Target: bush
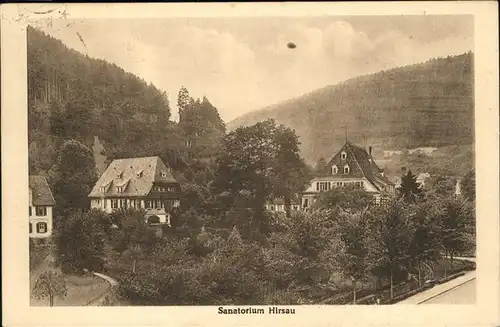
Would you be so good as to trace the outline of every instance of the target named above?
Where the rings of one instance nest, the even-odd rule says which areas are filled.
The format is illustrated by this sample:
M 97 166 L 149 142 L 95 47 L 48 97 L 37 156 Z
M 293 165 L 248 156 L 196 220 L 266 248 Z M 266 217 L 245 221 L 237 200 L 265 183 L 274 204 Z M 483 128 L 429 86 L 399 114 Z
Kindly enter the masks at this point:
M 70 215 L 66 221 L 64 221 L 56 237 L 56 260 L 64 272 L 69 272 L 82 273 L 84 269 L 91 271 L 101 271 L 104 267 L 104 240 L 105 236 L 102 225 L 107 216 L 102 212 L 97 210 L 93 210 L 85 213 L 81 212 L 75 212 Z

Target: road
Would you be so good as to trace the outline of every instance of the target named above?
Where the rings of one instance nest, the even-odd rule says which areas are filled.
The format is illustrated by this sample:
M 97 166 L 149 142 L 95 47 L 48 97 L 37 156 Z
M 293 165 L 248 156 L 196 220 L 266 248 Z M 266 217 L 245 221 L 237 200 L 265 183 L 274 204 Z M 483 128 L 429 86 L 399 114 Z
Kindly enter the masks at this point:
M 437 285 L 431 288 L 410 297 L 396 304 L 474 304 L 476 301 L 476 271 L 470 271 L 465 273 L 465 275 L 458 277 L 442 284 Z M 458 257 L 457 260 L 466 260 L 475 262 L 475 258 Z
M 472 280 L 460 285 L 430 299 L 420 304 L 475 304 L 476 300 L 476 279 L 472 279 Z

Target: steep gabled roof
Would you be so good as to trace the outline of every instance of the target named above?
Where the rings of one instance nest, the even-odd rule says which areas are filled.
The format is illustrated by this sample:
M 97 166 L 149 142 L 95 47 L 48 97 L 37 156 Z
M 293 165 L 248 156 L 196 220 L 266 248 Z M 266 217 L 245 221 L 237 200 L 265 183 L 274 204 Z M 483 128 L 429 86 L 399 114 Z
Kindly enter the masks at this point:
M 382 171 L 376 164 L 372 157 L 362 148 L 346 141 L 344 145 L 334 156 L 326 166 L 330 168 L 336 164 L 339 170 L 338 177 L 353 178 L 365 178 L 379 190 L 385 185 L 392 184 L 382 173 Z M 343 174 L 343 168 L 346 163 L 349 167 L 349 174 Z M 342 160 L 341 156 L 341 152 L 346 152 L 347 158 Z
M 89 195 L 92 198 L 116 196 L 116 197 L 139 196 L 148 196 L 154 183 L 177 183 L 170 170 L 158 156 L 153 157 L 145 157 L 118 159 L 113 160 L 106 170 L 95 185 Z M 125 188 L 122 193 L 117 193 L 117 186 L 121 186 Z M 104 193 L 100 188 L 104 187 Z
M 32 191 L 32 199 L 33 205 L 38 206 L 55 206 L 55 201 L 49 186 L 45 177 L 37 175 L 30 175 L 29 178 L 29 186 Z

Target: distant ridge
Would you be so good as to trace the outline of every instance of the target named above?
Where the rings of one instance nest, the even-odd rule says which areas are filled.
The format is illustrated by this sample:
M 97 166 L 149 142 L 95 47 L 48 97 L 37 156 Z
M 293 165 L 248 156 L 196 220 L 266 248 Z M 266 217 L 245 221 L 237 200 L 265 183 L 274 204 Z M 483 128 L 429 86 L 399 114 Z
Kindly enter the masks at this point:
M 311 163 L 322 157 L 331 155 L 344 141 L 345 127 L 347 127 L 349 140 L 363 146 L 373 145 L 376 152 L 391 148 L 413 148 L 423 146 L 433 146 L 437 147 L 456 144 L 472 144 L 474 132 L 473 71 L 473 53 L 469 52 L 461 55 L 432 59 L 426 62 L 392 69 L 350 79 L 335 85 L 331 85 L 239 117 L 227 124 L 228 130 L 233 130 L 239 126 L 245 126 L 270 118 L 295 129 L 302 143 L 301 148 L 303 156 Z

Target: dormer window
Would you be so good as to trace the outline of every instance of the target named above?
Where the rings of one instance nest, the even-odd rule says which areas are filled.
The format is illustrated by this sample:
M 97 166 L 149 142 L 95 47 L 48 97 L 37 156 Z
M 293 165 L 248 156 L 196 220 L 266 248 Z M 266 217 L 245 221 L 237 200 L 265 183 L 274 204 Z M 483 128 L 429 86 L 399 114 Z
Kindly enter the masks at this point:
M 344 167 L 344 174 L 349 174 L 350 169 L 348 165 L 346 164 Z
M 344 160 L 347 158 L 347 153 L 343 151 L 341 154 L 341 159 Z
M 123 193 L 123 186 L 117 186 L 117 193 Z
M 124 172 L 119 172 L 118 171 L 117 176 L 118 179 L 122 177 L 123 173 Z
M 139 178 L 143 176 L 143 171 L 141 171 L 143 170 L 139 171 L 136 173 L 136 177 Z
M 167 172 L 163 171 L 160 173 L 161 177 L 167 177 Z
M 108 191 L 110 184 L 109 182 L 107 185 L 101 185 L 99 189 L 101 193 L 106 193 Z
M 338 172 L 338 167 L 335 165 L 333 165 L 332 168 L 332 174 L 337 174 Z

